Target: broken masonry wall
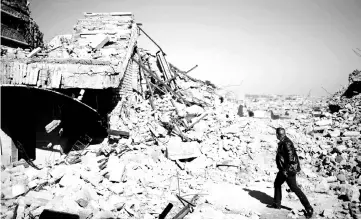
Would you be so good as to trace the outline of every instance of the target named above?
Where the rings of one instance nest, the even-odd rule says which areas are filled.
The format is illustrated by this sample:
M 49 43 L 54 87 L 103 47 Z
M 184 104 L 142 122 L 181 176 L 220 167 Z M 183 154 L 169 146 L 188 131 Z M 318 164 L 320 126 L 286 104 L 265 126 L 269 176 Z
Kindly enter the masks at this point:
M 0 129 L 0 139 L 1 157 L 1 164 L 6 166 L 7 165 L 18 160 L 18 151 L 14 144 L 13 140 L 5 133 Z
M 344 97 L 350 98 L 361 93 L 361 71 L 357 70 L 356 70 L 349 74 L 349 83 L 348 87 L 343 94 Z
M 125 72 L 124 77 L 123 77 L 119 87 L 119 95 L 120 97 L 129 95 L 133 93 L 133 89 L 139 91 L 138 85 L 139 73 L 139 65 L 135 62 L 131 60 L 129 60 L 129 62 Z
M 116 69 L 108 65 L 87 65 L 77 64 L 76 62 L 70 63 L 48 63 L 46 59 L 40 60 L 37 63 L 30 59 L 5 59 L 7 58 L 1 60 L 0 65 L 0 72 L 1 70 L 0 81 L 1 84 L 21 85 L 37 86 L 42 88 L 55 89 L 63 88 L 61 89 L 72 88 L 94 89 L 115 88 L 119 86 L 122 75 L 119 71 L 115 73 Z
M 43 46 L 43 35 L 35 21 L 30 17 L 30 13 L 28 5 L 28 1 L 24 0 L 1 0 L 1 36 L 2 44 L 10 47 L 32 48 L 41 47 Z
M 55 38 L 44 47 L 38 48 L 32 51 L 5 47 L 1 47 L 0 82 L 9 91 L 6 95 L 9 103 L 7 111 L 8 115 L 12 114 L 18 125 L 13 127 L 14 121 L 2 124 L 2 129 L 6 130 L 6 126 L 10 126 L 17 140 L 21 140 L 26 147 L 33 148 L 34 143 L 46 146 L 51 137 L 47 134 L 43 133 L 44 127 L 55 119 L 51 117 L 53 106 L 65 104 L 66 109 L 74 109 L 64 116 L 68 124 L 68 129 L 63 129 L 68 136 L 62 150 L 67 150 L 83 131 L 92 126 L 100 129 L 99 125 L 87 125 L 92 122 L 101 124 L 105 128 L 107 116 L 114 108 L 123 95 L 129 94 L 138 89 L 138 65 L 134 62 L 130 62 L 139 35 L 139 31 L 132 14 L 128 13 L 116 12 L 118 13 L 84 13 L 85 19 L 78 20 L 72 35 L 64 35 Z M 17 103 L 19 111 L 27 110 L 23 115 L 29 114 L 18 120 L 17 113 L 13 113 L 11 101 Z M 90 114 L 93 110 L 97 111 L 101 118 L 98 118 L 94 115 L 85 116 L 85 110 Z M 46 104 L 43 97 L 48 97 L 51 104 Z M 31 152 L 29 156 L 34 159 L 37 153 Z M 19 94 L 17 99 L 12 98 L 12 93 Z M 19 126 L 21 121 L 26 122 L 26 126 Z M 26 92 L 26 100 L 21 94 Z M 64 100 L 62 94 L 69 98 Z M 57 133 L 60 127 L 52 133 Z M 86 104 L 79 106 L 79 102 Z M 19 132 L 20 127 L 24 132 Z M 74 106 L 79 107 L 76 111 Z M 75 130 L 71 127 L 80 128 Z M 88 118 L 90 122 L 83 119 Z M 98 134 L 103 132 L 92 132 Z

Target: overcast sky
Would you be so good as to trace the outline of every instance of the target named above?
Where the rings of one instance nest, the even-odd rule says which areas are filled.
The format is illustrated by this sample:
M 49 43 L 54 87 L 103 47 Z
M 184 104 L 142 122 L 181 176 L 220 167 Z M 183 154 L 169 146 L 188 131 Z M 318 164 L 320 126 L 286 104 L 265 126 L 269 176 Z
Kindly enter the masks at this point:
M 361 69 L 361 59 L 351 49 L 361 48 L 361 0 L 332 0 L 318 1 L 304 0 L 300 1 L 286 0 L 180 0 L 128 0 L 30 0 L 30 8 L 34 19 L 38 24 L 47 41 L 56 35 L 72 33 L 76 20 L 82 18 L 84 12 L 133 12 L 137 23 L 143 23 L 143 28 L 150 36 L 156 40 L 166 53 L 169 61 L 183 70 L 188 70 L 198 63 L 199 67 L 189 74 L 202 79 L 207 79 L 221 86 L 232 85 L 242 85 L 235 87 L 228 87 L 238 93 L 283 94 L 307 94 L 311 90 L 311 95 L 328 95 L 321 87 L 332 93 L 347 83 L 348 74 L 357 69 Z M 144 35 L 139 40 L 140 46 L 146 49 L 155 50 Z

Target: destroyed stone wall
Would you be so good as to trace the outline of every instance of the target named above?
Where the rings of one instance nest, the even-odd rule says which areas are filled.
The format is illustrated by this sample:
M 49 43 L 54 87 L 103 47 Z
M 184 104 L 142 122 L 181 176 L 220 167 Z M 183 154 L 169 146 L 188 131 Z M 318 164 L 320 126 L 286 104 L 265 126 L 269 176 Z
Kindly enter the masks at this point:
M 311 200 L 315 210 L 315 218 L 360 218 L 361 161 L 359 151 L 361 132 L 358 119 L 354 116 L 361 110 L 360 102 L 344 107 L 338 112 L 330 113 L 323 101 L 315 102 L 306 98 L 288 99 L 281 97 L 265 99 L 255 102 L 247 101 L 253 110 L 262 109 L 267 102 L 266 110 L 277 109 L 296 109 L 296 117 L 279 120 L 250 117 L 241 117 L 237 115 L 238 104 L 228 100 L 219 103 L 219 97 L 213 87 L 192 80 L 183 75 L 178 75 L 175 80 L 176 92 L 190 103 L 183 104 L 182 99 L 173 97 L 170 93 L 158 93 L 153 99 L 155 111 L 148 100 L 135 93 L 132 98 L 122 99 L 110 115 L 110 127 L 112 131 L 103 143 L 89 146 L 82 152 L 73 151 L 67 157 L 63 157 L 45 165 L 38 164 L 42 170 L 36 170 L 26 164 L 16 163 L 2 170 L 2 196 L 5 200 L 1 213 L 1 217 L 38 218 L 45 209 L 73 214 L 83 218 L 158 218 L 168 204 L 172 203 L 175 207 L 168 213 L 167 218 L 180 215 L 199 219 L 215 217 L 229 219 L 250 218 L 254 219 L 263 218 L 271 211 L 258 212 L 258 206 L 266 206 L 251 195 L 257 191 L 268 197 L 273 195 L 273 182 L 276 176 L 277 170 L 274 160 L 277 147 L 275 128 L 280 126 L 286 128 L 286 132 L 295 145 L 300 159 L 302 171 L 297 177 L 298 184 Z M 275 218 L 302 218 L 303 212 L 294 208 Z M 300 203 L 288 187 L 284 186 L 284 200 L 289 204 Z M 199 197 L 191 201 L 194 211 L 190 213 L 182 199 L 191 200 L 193 193 Z M 325 204 L 332 201 L 332 209 L 326 208 Z M 253 183 L 264 188 L 249 188 Z
M 131 60 L 130 60 L 128 65 L 124 76 L 121 83 L 120 84 L 119 95 L 121 96 L 125 96 L 129 95 L 133 93 L 133 89 L 135 89 L 139 91 L 138 84 L 139 86 L 139 67 L 137 63 Z M 134 57 L 136 57 L 135 54 Z
M 139 32 L 131 13 L 119 13 L 101 14 L 85 13 L 85 19 L 80 19 L 74 29 L 76 29 L 71 37 L 67 36 L 57 37 L 43 48 L 37 48 L 32 51 L 17 49 L 3 47 L 1 53 L 2 57 L 1 62 L 2 76 L 2 84 L 23 85 L 40 86 L 44 88 L 76 88 L 93 89 L 116 88 L 121 87 L 120 82 L 128 65 L 130 59 L 133 54 Z
M 170 72 L 166 72 L 166 59 L 159 53 L 155 56 L 139 49 L 140 56 L 132 57 L 134 50 L 129 47 L 130 54 L 126 61 L 124 77 L 114 88 L 122 95 L 130 95 L 120 101 L 110 114 L 108 135 L 102 143 L 90 145 L 45 163 L 35 161 L 39 169 L 35 169 L 22 160 L 1 169 L 1 218 L 39 218 L 45 209 L 55 212 L 65 212 L 83 218 L 158 218 L 162 215 L 175 218 L 212 218 L 237 219 L 242 218 L 259 219 L 268 214 L 263 199 L 273 195 L 273 183 L 278 171 L 274 160 L 277 150 L 276 127 L 284 127 L 288 136 L 294 142 L 301 164 L 302 171 L 297 176 L 299 186 L 311 199 L 316 218 L 360 218 L 361 160 L 360 149 L 361 139 L 360 112 L 361 108 L 360 95 L 355 95 L 350 98 L 344 97 L 338 92 L 334 99 L 339 108 L 336 112 L 330 110 L 323 100 L 314 101 L 307 97 L 258 96 L 246 101 L 248 108 L 254 112 L 253 117 L 237 115 L 239 106 L 234 97 L 227 98 L 225 91 L 218 91 L 212 85 L 193 78 L 173 66 Z M 103 49 L 110 49 L 105 41 L 118 33 L 110 34 L 108 29 L 93 29 L 94 24 L 109 26 L 128 23 L 131 19 L 127 14 L 111 13 L 105 14 L 94 13 L 86 15 L 87 19 L 79 21 L 75 31 L 79 36 L 54 40 L 60 44 L 61 49 L 51 46 L 57 59 L 63 55 L 73 57 L 66 60 L 66 64 L 77 58 L 77 62 L 117 62 L 117 54 L 110 54 L 109 50 L 96 49 L 98 44 Z M 295 208 L 277 218 L 302 218 L 303 212 Z M 291 203 L 297 199 L 288 187 L 284 186 L 284 201 Z M 88 37 L 80 38 L 83 33 L 109 34 L 92 40 Z M 273 118 L 273 110 L 281 111 L 291 117 Z M 83 75 L 89 75 L 88 63 L 71 68 L 84 69 Z M 85 45 L 72 47 L 72 42 L 78 39 L 82 42 L 89 40 Z M 97 63 L 105 69 L 125 64 L 111 65 Z M 175 207 L 164 215 L 164 210 L 170 203 Z M 15 83 L 23 83 L 23 75 L 15 77 Z M 143 78 L 146 83 L 145 89 L 140 89 L 140 82 Z M 332 209 L 326 207 L 327 202 L 332 202 Z M 163 69 L 156 64 L 164 61 Z M 7 69 L 9 64 L 4 64 L 3 68 Z M 19 64 L 18 70 L 25 68 Z M 22 53 L 12 53 L 16 56 Z M 104 57 L 109 52 L 110 56 Z
M 13 1 L 5 0 L 1 0 L 1 31 L 2 45 L 6 45 L 12 47 L 17 47 L 28 48 L 33 49 L 34 48 L 43 46 L 43 35 L 39 29 L 38 25 L 36 23 L 30 16 L 28 1 L 24 0 L 11 0 Z
M 51 89 L 66 88 L 84 88 L 99 89 L 117 87 L 120 82 L 120 76 L 111 66 L 105 65 L 85 65 L 69 60 L 69 62 L 61 62 L 55 59 L 53 63 L 49 63 L 50 60 L 40 59 L 36 60 L 32 59 L 1 59 L 0 68 L 2 72 L 0 80 L 2 84 L 34 86 Z

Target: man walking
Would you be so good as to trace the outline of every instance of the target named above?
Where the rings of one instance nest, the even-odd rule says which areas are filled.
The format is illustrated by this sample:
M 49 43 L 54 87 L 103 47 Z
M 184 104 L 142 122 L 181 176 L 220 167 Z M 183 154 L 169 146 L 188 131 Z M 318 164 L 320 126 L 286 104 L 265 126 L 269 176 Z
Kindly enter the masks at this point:
M 284 182 L 286 182 L 291 190 L 295 193 L 304 207 L 306 211 L 305 216 L 307 218 L 311 218 L 313 214 L 313 209 L 304 193 L 302 191 L 297 185 L 296 178 L 296 174 L 301 170 L 299 160 L 296 151 L 292 142 L 287 136 L 284 128 L 276 128 L 276 135 L 278 140 L 279 140 L 277 152 L 276 161 L 277 167 L 279 171 L 277 174 L 274 184 L 274 204 L 270 207 L 279 209 L 281 208 L 282 192 L 281 187 Z

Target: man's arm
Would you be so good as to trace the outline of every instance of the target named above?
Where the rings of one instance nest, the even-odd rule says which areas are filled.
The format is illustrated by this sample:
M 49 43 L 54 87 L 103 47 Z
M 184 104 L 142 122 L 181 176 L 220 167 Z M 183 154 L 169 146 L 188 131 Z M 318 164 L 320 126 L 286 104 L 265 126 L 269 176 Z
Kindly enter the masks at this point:
M 285 148 L 284 148 L 286 156 L 286 158 L 285 158 L 287 162 L 285 167 L 285 171 L 289 171 L 290 164 L 291 165 L 296 163 L 294 152 L 294 150 L 291 142 L 287 141 L 285 144 Z

